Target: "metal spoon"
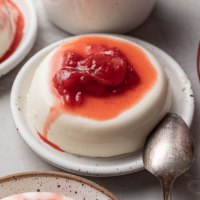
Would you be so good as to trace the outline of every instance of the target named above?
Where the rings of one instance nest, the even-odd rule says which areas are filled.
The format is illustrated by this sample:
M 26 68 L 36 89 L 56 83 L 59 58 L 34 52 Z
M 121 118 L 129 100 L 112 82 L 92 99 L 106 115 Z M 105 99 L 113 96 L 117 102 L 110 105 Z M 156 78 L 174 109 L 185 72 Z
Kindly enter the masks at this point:
M 144 164 L 146 169 L 157 177 L 160 181 L 162 185 L 163 189 L 164 200 L 171 200 L 171 192 L 174 181 L 179 175 L 183 173 L 189 169 L 192 163 L 194 155 L 194 149 L 191 137 L 189 128 L 182 119 L 178 116 L 174 114 L 167 114 L 164 118 L 152 132 L 147 139 L 146 143 L 144 147 L 143 158 Z

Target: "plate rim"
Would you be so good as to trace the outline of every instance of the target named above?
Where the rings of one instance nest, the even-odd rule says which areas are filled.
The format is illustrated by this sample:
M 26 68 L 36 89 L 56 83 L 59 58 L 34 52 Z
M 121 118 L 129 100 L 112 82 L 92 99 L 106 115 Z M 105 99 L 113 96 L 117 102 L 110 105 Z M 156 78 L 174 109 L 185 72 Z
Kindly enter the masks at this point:
M 15 119 L 19 117 L 23 118 L 21 113 L 17 112 L 18 110 L 16 103 L 16 101 L 17 93 L 15 92 L 16 88 L 20 85 L 20 81 L 24 76 L 29 69 L 31 67 L 28 67 L 32 61 L 33 60 L 34 60 L 36 55 L 41 54 L 46 51 L 46 50 L 52 46 L 55 46 L 72 37 L 69 37 L 62 40 L 56 42 L 45 47 L 36 54 L 31 58 L 27 62 L 25 67 L 21 69 L 16 78 L 13 85 L 11 93 L 11 101 L 10 99 L 11 106 L 12 116 L 17 129 L 23 139 L 33 151 L 43 159 L 49 163 L 57 167 L 74 173 L 83 175 L 88 176 L 104 177 L 113 176 L 117 176 L 131 173 L 139 171 L 145 168 L 139 163 L 139 160 L 134 160 L 131 164 L 137 162 L 137 167 L 133 168 L 130 168 L 130 162 L 129 165 L 128 165 L 120 171 L 114 170 L 113 171 L 108 168 L 113 168 L 113 166 L 111 167 L 107 167 L 107 172 L 104 168 L 104 170 L 100 169 L 94 170 L 87 170 L 79 171 L 76 165 L 72 167 L 68 166 L 68 167 L 61 165 L 58 161 L 52 160 L 52 157 L 48 157 L 51 155 L 43 155 L 45 154 L 36 150 L 36 144 L 32 145 L 28 138 L 31 137 L 26 135 L 25 133 L 27 128 L 26 128 L 25 124 L 23 124 L 21 119 Z M 181 67 L 173 58 L 157 47 L 147 42 L 133 37 L 127 36 L 120 36 L 122 37 L 133 40 L 143 42 L 160 51 L 171 60 L 174 64 L 178 66 L 178 74 L 184 75 L 187 79 L 189 82 L 190 88 L 187 88 L 188 92 L 188 93 L 193 94 L 192 87 L 191 89 L 191 84 L 187 76 Z M 188 124 L 190 126 L 193 118 L 194 112 L 194 98 L 190 99 L 190 112 Z M 49 150 L 44 147 L 47 152 Z M 97 34 L 100 35 L 106 35 L 104 34 Z M 189 94 L 187 96 L 189 99 Z M 119 36 L 121 35 L 117 35 L 115 36 Z M 37 140 L 36 143 L 38 143 Z
M 16 178 L 21 179 L 39 176 L 40 177 L 48 177 L 63 178 L 67 178 L 71 180 L 73 180 L 77 182 L 83 183 L 95 189 L 104 194 L 113 200 L 119 200 L 111 191 L 102 186 L 95 182 L 79 176 L 72 174 L 63 172 L 49 171 L 31 171 L 29 172 L 23 172 L 15 173 L 1 177 L 0 178 L 0 184 L 3 184 L 12 180 L 16 180 Z
M 24 11 L 26 8 L 28 12 L 30 17 L 29 18 L 25 24 L 25 27 L 28 22 L 30 25 L 29 29 L 26 34 L 23 35 L 24 41 L 22 41 L 20 45 L 13 53 L 10 57 L 0 64 L 0 78 L 7 74 L 8 73 L 16 67 L 17 67 L 19 63 L 23 60 L 30 51 L 32 48 L 35 42 L 37 33 L 38 25 L 38 21 L 36 11 L 32 1 L 28 0 L 19 0 L 25 5 L 25 9 L 20 9 L 20 10 L 24 15 Z M 15 1 L 13 2 L 19 7 Z

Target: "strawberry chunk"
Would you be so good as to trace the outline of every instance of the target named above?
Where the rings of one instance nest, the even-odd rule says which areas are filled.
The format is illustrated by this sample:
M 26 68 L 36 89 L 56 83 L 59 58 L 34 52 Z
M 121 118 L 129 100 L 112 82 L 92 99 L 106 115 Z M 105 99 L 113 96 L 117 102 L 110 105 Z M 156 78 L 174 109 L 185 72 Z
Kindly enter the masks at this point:
M 68 67 L 76 67 L 79 61 L 81 61 L 83 58 L 79 55 L 73 52 L 64 52 L 63 57 L 64 58 L 63 61 L 63 68 Z
M 119 57 L 114 57 L 110 55 L 102 54 L 98 54 L 96 55 L 92 55 L 85 59 L 85 61 L 81 64 L 88 67 L 88 73 L 92 76 L 94 80 L 98 81 L 100 85 L 101 84 L 107 86 L 117 86 L 121 84 L 125 78 L 126 72 L 126 63 L 124 59 Z

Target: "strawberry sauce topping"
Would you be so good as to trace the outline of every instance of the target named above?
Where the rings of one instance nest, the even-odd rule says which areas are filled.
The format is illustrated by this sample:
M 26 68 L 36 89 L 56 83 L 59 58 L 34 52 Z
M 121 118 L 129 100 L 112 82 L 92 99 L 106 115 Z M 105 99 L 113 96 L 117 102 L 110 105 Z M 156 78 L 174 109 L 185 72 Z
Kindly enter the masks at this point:
M 121 92 L 129 88 L 134 85 L 138 81 L 138 77 L 131 64 L 122 52 L 116 47 L 110 48 L 106 46 L 102 45 L 94 45 L 92 46 L 87 46 L 87 55 L 83 57 L 83 56 L 69 50 L 64 52 L 62 65 L 58 71 L 53 78 L 53 84 L 56 89 L 58 94 L 62 97 L 63 103 L 69 105 L 76 105 L 81 103 L 85 95 L 103 96 Z

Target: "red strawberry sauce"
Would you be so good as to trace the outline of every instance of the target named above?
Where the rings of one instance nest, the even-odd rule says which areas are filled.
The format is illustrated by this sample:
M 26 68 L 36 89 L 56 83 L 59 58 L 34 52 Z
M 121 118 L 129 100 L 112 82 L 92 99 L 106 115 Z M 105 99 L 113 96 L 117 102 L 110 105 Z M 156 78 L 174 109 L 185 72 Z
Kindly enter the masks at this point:
M 13 53 L 17 48 L 19 44 L 20 43 L 23 36 L 24 24 L 24 18 L 22 13 L 17 6 L 17 5 L 10 0 L 2 0 L 4 1 L 0 2 L 0 6 L 5 6 L 3 5 L 5 2 L 8 7 L 8 9 L 12 10 L 12 12 L 15 12 L 16 16 L 15 20 L 16 26 L 16 33 L 13 41 L 9 49 L 0 59 L 0 63 L 1 63 L 11 56 Z M 1 17 L 0 19 L 1 21 Z
M 139 76 L 135 73 L 132 65 L 119 49 L 115 47 L 110 48 L 106 47 L 108 46 L 96 44 L 98 45 L 86 46 L 88 49 L 87 54 L 83 56 L 74 52 L 69 50 L 63 53 L 63 60 L 61 68 L 55 75 L 53 79 L 54 86 L 61 97 L 63 102 L 67 106 L 75 106 L 82 103 L 83 99 L 86 94 L 94 96 L 102 96 L 115 95 L 127 89 L 130 89 L 135 86 L 139 83 Z

